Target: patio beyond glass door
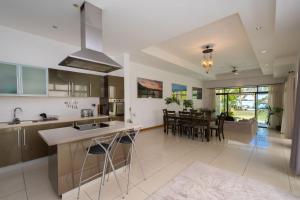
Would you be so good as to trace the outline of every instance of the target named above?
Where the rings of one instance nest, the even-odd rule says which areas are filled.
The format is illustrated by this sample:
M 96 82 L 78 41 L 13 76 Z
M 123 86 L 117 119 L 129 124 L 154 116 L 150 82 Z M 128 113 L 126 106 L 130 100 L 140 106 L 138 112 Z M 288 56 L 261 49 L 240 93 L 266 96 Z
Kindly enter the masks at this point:
M 269 109 L 268 111 L 269 106 L 268 101 L 268 93 L 264 93 L 262 94 L 257 94 L 257 121 L 260 127 L 261 126 L 267 126 L 268 124 L 268 117 Z
M 255 93 L 247 93 L 243 94 L 228 94 L 228 111 L 229 115 L 237 119 L 237 120 L 244 119 L 248 119 L 255 118 Z

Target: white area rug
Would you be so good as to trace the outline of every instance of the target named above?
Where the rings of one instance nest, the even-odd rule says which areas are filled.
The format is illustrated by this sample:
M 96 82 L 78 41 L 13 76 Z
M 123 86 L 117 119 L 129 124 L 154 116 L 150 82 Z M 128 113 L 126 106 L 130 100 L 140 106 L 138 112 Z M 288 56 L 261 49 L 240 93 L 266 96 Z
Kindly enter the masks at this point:
M 221 170 L 211 166 L 196 162 L 178 175 L 162 188 L 151 196 L 149 199 L 154 200 L 225 200 L 291 200 L 298 199 L 290 194 L 283 192 L 272 186 L 256 181 L 252 179 L 234 174 L 227 171 Z

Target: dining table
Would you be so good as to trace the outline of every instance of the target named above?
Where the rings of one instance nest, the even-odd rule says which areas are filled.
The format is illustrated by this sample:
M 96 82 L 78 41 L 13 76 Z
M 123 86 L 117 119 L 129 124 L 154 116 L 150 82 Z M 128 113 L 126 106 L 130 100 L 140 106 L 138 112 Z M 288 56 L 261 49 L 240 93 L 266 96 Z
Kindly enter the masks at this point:
M 200 121 L 200 120 L 205 122 L 207 123 L 203 125 L 207 125 L 207 134 L 206 132 L 205 136 L 207 140 L 208 143 L 210 140 L 210 125 L 211 127 L 212 123 L 215 123 L 217 119 L 215 118 L 206 118 L 202 116 L 185 115 L 180 115 L 177 113 L 173 114 L 168 114 L 168 118 L 170 119 L 174 119 L 176 124 L 177 124 L 178 121 L 183 120 L 195 120 L 195 119 Z

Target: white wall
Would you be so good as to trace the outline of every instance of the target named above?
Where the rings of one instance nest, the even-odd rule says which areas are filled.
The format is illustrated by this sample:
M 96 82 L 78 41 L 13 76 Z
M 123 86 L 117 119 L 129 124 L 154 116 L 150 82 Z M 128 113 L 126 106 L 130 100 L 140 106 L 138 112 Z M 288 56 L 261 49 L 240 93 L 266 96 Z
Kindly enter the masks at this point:
M 92 104 L 99 105 L 99 98 L 60 98 L 48 97 L 50 98 L 44 97 L 0 97 L 0 122 L 5 122 L 13 120 L 13 109 L 17 107 L 21 107 L 24 111 L 17 115 L 23 120 L 33 120 L 40 119 L 39 114 L 41 113 L 45 113 L 48 115 L 57 115 L 61 117 L 65 117 L 72 116 L 80 117 L 80 109 L 86 108 L 93 109 Z M 78 103 L 78 109 L 73 109 L 66 106 L 65 102 L 75 102 L 76 100 Z M 94 113 L 96 114 L 97 110 L 95 108 Z
M 133 117 L 133 121 L 141 124 L 144 128 L 163 124 L 162 123 L 162 109 L 166 108 L 164 98 L 171 96 L 171 84 L 176 83 L 180 84 L 187 85 L 188 91 L 188 99 L 192 99 L 192 87 L 202 87 L 202 83 L 198 80 L 192 79 L 189 77 L 183 76 L 173 73 L 160 70 L 137 63 L 130 63 L 130 78 L 129 82 L 130 98 L 130 105 L 132 109 Z M 147 98 L 137 98 L 137 77 L 163 81 L 163 99 Z M 194 107 L 199 109 L 202 105 L 202 100 L 194 100 Z

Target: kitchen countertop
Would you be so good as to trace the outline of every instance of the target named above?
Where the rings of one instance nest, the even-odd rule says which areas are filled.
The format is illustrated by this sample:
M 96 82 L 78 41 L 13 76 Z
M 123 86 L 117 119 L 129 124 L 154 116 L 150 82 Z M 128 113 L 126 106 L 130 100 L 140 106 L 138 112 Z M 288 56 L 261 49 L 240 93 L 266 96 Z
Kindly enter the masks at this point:
M 139 128 L 142 126 L 135 124 L 122 122 L 120 121 L 109 121 L 111 122 L 106 122 L 104 123 L 109 124 L 109 127 L 100 128 L 96 129 L 81 131 L 72 127 L 67 127 L 54 129 L 44 130 L 39 131 L 40 136 L 41 136 L 46 143 L 50 146 L 68 143 L 87 139 L 96 137 L 102 135 L 123 131 L 135 128 Z
M 99 119 L 103 119 L 108 118 L 110 117 L 106 115 L 96 115 L 98 116 L 88 117 L 84 117 L 84 118 L 79 116 L 79 117 L 59 117 L 58 120 L 46 121 L 33 122 L 31 121 L 26 121 L 19 124 L 8 125 L 8 123 L 0 123 L 0 129 L 11 128 L 25 127 L 30 126 L 40 125 L 51 124 L 60 123 L 71 122 L 87 120 Z

